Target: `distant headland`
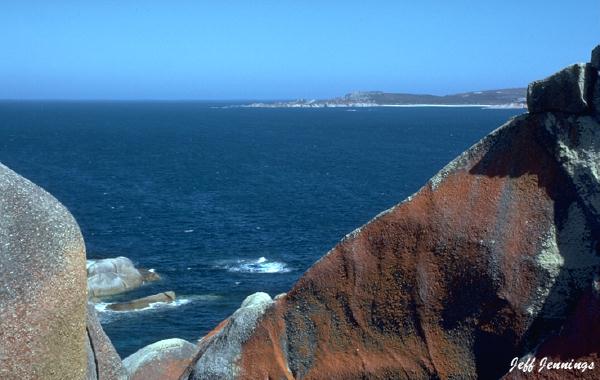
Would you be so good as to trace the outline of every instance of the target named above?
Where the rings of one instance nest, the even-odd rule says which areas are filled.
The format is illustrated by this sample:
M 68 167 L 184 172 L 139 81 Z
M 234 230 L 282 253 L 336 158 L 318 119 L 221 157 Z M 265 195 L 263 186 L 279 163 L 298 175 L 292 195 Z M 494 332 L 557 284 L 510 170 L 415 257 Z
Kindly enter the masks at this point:
M 526 88 L 511 88 L 504 89 L 468 92 L 442 96 L 436 95 L 401 93 L 390 93 L 379 91 L 363 91 L 353 92 L 340 97 L 319 100 L 315 99 L 310 100 L 304 99 L 289 101 L 260 102 L 243 105 L 243 107 L 258 108 L 313 108 L 346 107 L 415 107 L 419 106 L 460 107 L 473 106 L 491 108 L 526 108 Z

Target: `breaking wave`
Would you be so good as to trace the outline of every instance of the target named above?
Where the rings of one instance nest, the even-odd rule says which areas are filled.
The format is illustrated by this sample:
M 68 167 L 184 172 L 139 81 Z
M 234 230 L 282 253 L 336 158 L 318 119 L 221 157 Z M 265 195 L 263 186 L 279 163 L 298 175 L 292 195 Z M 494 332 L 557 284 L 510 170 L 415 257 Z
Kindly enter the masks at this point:
M 231 272 L 252 273 L 285 273 L 290 272 L 291 269 L 288 267 L 286 263 L 277 261 L 271 261 L 264 257 L 261 257 L 255 260 L 238 260 L 234 263 L 226 264 L 221 267 Z
M 158 302 L 150 303 L 147 307 L 133 310 L 126 310 L 122 311 L 112 310 L 107 307 L 112 303 L 102 302 L 98 303 L 94 305 L 97 312 L 100 313 L 133 313 L 159 309 L 164 308 L 173 308 L 187 304 L 193 301 L 189 298 L 179 298 L 174 301 L 170 302 Z
M 102 323 L 108 323 L 112 321 L 123 317 L 135 315 L 139 313 L 152 312 L 156 312 L 175 308 L 197 301 L 211 302 L 216 301 L 222 298 L 222 296 L 213 294 L 204 294 L 206 295 L 184 296 L 172 302 L 157 302 L 149 304 L 147 307 L 133 310 L 126 310 L 118 311 L 109 309 L 110 302 L 101 302 L 94 304 L 98 317 Z

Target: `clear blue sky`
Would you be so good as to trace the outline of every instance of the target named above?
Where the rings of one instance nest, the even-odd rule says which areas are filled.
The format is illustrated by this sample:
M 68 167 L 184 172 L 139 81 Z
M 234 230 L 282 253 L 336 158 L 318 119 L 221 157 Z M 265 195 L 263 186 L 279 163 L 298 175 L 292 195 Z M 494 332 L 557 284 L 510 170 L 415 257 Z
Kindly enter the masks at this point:
M 121 99 L 249 99 L 320 98 L 340 95 L 355 90 L 375 90 L 437 94 L 520 86 L 547 75 L 568 64 L 588 60 L 591 49 L 600 42 L 600 2 L 596 0 L 569 1 L 541 0 L 465 1 L 461 0 L 367 1 L 222 1 L 107 1 L 52 1 L 2 0 L 0 6 L 0 98 Z

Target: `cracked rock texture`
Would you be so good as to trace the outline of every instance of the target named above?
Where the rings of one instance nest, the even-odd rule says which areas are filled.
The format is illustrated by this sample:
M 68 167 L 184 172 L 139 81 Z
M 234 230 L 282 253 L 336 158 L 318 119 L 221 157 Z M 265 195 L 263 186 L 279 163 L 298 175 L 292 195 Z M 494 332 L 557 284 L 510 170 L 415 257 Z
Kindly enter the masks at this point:
M 240 310 L 200 341 L 201 350 L 188 378 L 214 378 L 198 375 L 217 373 L 220 379 L 478 379 L 519 378 L 509 372 L 511 359 L 528 355 L 545 355 L 556 359 L 597 360 L 600 347 L 599 315 L 600 221 L 600 132 L 599 115 L 592 106 L 599 73 L 589 64 L 578 64 L 529 86 L 529 113 L 510 120 L 457 158 L 412 196 L 350 234 L 306 272 L 288 293 L 269 303 L 242 329 L 230 328 Z M 557 372 L 560 379 L 576 378 L 583 374 L 574 371 Z M 600 378 L 599 368 L 585 373 L 582 378 Z M 597 47 L 592 57 L 597 68 L 600 53 Z
M 122 363 L 121 359 L 108 337 L 103 330 L 101 325 L 97 317 L 93 304 L 88 303 L 87 312 L 87 342 L 89 362 L 87 376 L 87 380 L 125 380 L 129 378 L 126 370 Z

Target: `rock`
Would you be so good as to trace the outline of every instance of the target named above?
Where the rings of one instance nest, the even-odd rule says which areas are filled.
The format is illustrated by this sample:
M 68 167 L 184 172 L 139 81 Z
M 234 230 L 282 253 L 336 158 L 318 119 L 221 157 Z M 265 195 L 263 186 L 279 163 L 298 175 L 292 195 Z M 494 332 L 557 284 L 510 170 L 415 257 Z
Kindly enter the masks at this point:
M 600 44 L 593 49 L 591 59 L 591 64 L 594 68 L 599 69 L 600 69 Z
M 145 308 L 149 306 L 150 304 L 159 302 L 168 303 L 173 302 L 176 298 L 175 293 L 171 291 L 160 293 L 126 302 L 114 303 L 108 305 L 107 308 L 116 311 L 126 311 L 137 310 Z
M 0 378 L 5 379 L 81 379 L 85 377 L 87 368 L 86 337 L 86 298 L 85 247 L 78 225 L 66 208 L 48 193 L 0 163 Z
M 600 231 L 599 176 L 600 129 L 596 120 L 584 114 L 588 111 L 583 91 L 586 66 L 577 65 L 530 87 L 531 113 L 516 117 L 489 135 L 446 166 L 418 192 L 350 234 L 306 272 L 286 295 L 273 302 L 268 300 L 244 322 L 244 306 L 199 342 L 199 352 L 192 372 L 183 378 L 248 379 L 392 379 L 469 378 L 496 379 L 508 374 L 511 360 L 534 352 L 569 361 L 569 355 L 598 362 L 600 331 L 598 327 L 598 276 L 600 272 Z M 575 377 L 575 373 L 557 372 L 557 378 Z M 598 378 L 598 372 L 587 373 L 588 378 Z
M 159 274 L 157 273 L 152 269 L 148 270 L 149 269 L 140 268 L 139 271 L 142 276 L 143 282 L 150 282 L 159 281 L 161 278 Z
M 190 364 L 197 352 L 197 347 L 191 343 L 181 339 L 168 339 L 154 343 L 139 350 L 125 359 L 123 363 L 127 369 L 130 380 L 178 380 L 183 373 Z
M 595 68 L 595 77 L 593 95 L 593 106 L 595 114 L 600 114 L 600 44 L 592 51 L 591 66 Z
M 593 76 L 593 70 L 590 64 L 575 64 L 564 69 L 545 79 L 531 83 L 528 88 L 527 103 L 529 112 L 536 113 L 553 111 L 577 114 L 582 114 L 590 111 L 590 100 L 592 88 Z
M 585 379 L 598 379 L 598 365 L 600 358 L 599 351 L 600 347 L 597 338 L 600 334 L 600 297 L 598 293 L 599 285 L 597 280 L 594 285 L 589 288 L 582 296 L 573 314 L 569 317 L 560 331 L 551 336 L 532 352 L 529 356 L 537 358 L 537 369 L 532 373 L 525 373 L 514 370 L 505 375 L 502 380 L 517 379 L 541 379 L 562 380 L 570 378 Z M 540 372 L 540 362 L 544 357 L 553 362 L 568 362 L 572 361 L 580 363 L 580 369 L 584 364 L 588 370 L 582 371 L 575 368 L 558 370 L 544 370 Z M 590 363 L 594 363 L 594 368 L 590 368 Z
M 557 161 L 567 174 L 570 180 L 575 186 L 587 210 L 593 214 L 594 218 L 600 219 L 600 149 L 600 124 L 598 120 L 588 116 L 579 117 L 549 114 L 539 121 L 550 135 L 548 146 Z
M 216 330 L 201 341 L 199 345 L 202 354 L 195 364 L 191 378 L 199 380 L 204 379 L 218 380 L 223 379 L 235 379 L 238 373 L 237 360 L 240 356 L 242 351 L 242 346 L 251 335 L 258 322 L 267 309 L 273 304 L 271 297 L 265 293 L 260 292 L 251 295 L 246 298 L 239 309 L 230 317 L 226 323 L 219 326 Z
M 87 312 L 87 334 L 88 360 L 93 360 L 93 364 L 89 361 L 87 380 L 103 380 L 107 379 L 114 380 L 127 380 L 127 373 L 117 352 L 102 328 L 100 323 L 97 318 L 95 309 L 92 303 L 88 303 Z
M 92 297 L 100 297 L 113 295 L 129 291 L 137 288 L 143 284 L 143 276 L 128 258 L 121 257 L 97 260 L 90 264 L 87 270 L 88 278 L 87 282 L 88 286 L 88 294 Z

